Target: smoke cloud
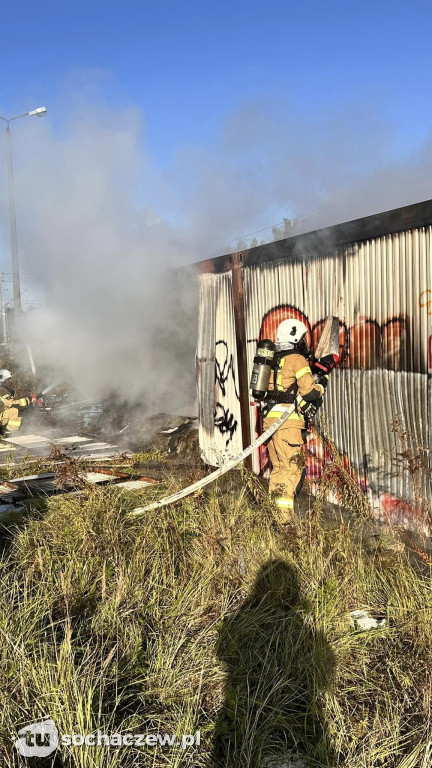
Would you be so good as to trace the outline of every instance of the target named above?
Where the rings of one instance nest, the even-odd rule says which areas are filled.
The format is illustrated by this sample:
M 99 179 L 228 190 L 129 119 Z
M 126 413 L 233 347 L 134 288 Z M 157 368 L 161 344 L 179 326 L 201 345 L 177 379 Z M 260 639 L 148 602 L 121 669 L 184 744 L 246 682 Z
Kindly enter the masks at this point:
M 76 97 L 60 131 L 53 132 L 49 118 L 22 121 L 14 136 L 17 205 L 21 266 L 47 287 L 47 306 L 24 314 L 19 333 L 31 344 L 36 361 L 58 365 L 77 388 L 94 398 L 116 391 L 123 400 L 140 401 L 147 410 L 186 410 L 192 408 L 195 397 L 193 352 L 196 338 L 196 284 L 181 289 L 178 277 L 167 277 L 168 269 L 231 250 L 229 241 L 268 226 L 285 216 L 299 219 L 299 231 L 324 226 L 426 199 L 431 196 L 432 137 L 401 159 L 397 129 L 366 105 L 345 107 L 337 113 L 312 115 L 265 98 L 258 103 L 245 104 L 221 122 L 217 139 L 199 147 L 182 147 L 169 167 L 159 168 L 144 142 L 144 116 L 137 108 L 115 109 L 88 95 Z M 7 188 L 1 185 L 0 243 L 4 254 L 8 254 Z M 271 240 L 270 229 L 257 235 L 258 239 Z M 0 157 L 5 157 L 4 135 L 0 144 Z
M 54 138 L 48 122 L 22 127 L 19 138 L 21 160 L 16 165 L 16 184 L 18 205 L 20 252 L 23 268 L 39 275 L 46 285 L 47 303 L 35 312 L 25 313 L 19 329 L 22 340 L 30 343 L 36 362 L 56 366 L 65 371 L 66 378 L 81 393 L 95 399 L 116 392 L 120 401 L 140 402 L 145 410 L 163 410 L 192 409 L 195 399 L 193 350 L 196 331 L 194 298 L 191 287 L 180 292 L 168 270 L 189 258 L 185 245 L 173 227 L 144 202 L 147 190 L 139 190 L 147 171 L 145 153 L 141 144 L 142 119 L 135 108 L 119 113 L 99 104 L 96 111 L 89 103 L 74 108 L 64 136 Z M 7 220 L 2 223 L 7 232 Z

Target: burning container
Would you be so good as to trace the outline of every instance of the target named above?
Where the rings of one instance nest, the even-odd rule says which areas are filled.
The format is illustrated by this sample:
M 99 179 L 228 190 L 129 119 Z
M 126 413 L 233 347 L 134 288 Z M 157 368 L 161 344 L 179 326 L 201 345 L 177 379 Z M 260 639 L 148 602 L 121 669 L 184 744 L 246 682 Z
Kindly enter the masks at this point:
M 329 315 L 339 316 L 341 363 L 332 374 L 321 414 L 308 438 L 307 473 L 313 483 L 319 482 L 325 457 L 321 436 L 325 421 L 346 467 L 356 478 L 377 511 L 377 515 L 412 527 L 421 526 L 425 500 L 430 502 L 430 475 L 425 471 L 419 480 L 401 466 L 399 453 L 430 457 L 432 426 L 432 282 L 431 278 L 432 200 L 335 226 L 194 264 L 199 274 L 200 308 L 196 359 L 201 450 L 204 461 L 215 467 L 242 450 L 261 430 L 259 413 L 250 406 L 248 386 L 258 339 L 275 340 L 276 327 L 286 318 L 298 317 L 308 326 L 311 345 L 316 346 L 324 320 Z M 265 447 L 253 457 L 253 470 L 266 473 L 269 465 Z

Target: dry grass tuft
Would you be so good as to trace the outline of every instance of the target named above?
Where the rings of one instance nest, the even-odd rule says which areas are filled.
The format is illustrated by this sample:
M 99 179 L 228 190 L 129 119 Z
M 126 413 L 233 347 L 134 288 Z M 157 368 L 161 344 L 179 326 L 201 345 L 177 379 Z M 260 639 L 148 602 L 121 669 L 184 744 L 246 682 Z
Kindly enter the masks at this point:
M 430 762 L 431 739 L 432 597 L 430 573 L 418 573 L 403 552 L 390 552 L 382 547 L 370 553 L 364 550 L 356 528 L 363 526 L 365 510 L 350 487 L 346 497 L 354 500 L 351 520 L 328 528 L 316 524 L 316 512 L 294 521 L 290 533 L 281 533 L 273 523 L 272 508 L 259 480 L 244 471 L 231 473 L 208 492 L 137 519 L 127 515 L 138 499 L 113 488 L 84 490 L 80 496 L 51 497 L 45 517 L 29 521 L 25 528 L 15 532 L 8 552 L 0 562 L 0 763 L 7 768 L 21 764 L 10 743 L 17 728 L 49 713 L 62 733 L 101 731 L 191 733 L 201 730 L 201 745 L 188 748 L 63 748 L 56 765 L 71 768 L 223 768 L 258 768 L 267 756 L 283 755 L 289 749 L 304 756 L 309 766 L 364 768 L 423 768 Z M 366 634 L 350 629 L 348 611 L 360 607 L 387 618 L 386 628 Z

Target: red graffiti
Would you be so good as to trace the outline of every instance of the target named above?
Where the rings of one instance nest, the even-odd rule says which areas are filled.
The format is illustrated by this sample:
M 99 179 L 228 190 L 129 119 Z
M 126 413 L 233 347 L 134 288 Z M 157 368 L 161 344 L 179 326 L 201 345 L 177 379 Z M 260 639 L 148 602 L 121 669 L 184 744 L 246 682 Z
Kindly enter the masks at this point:
M 419 366 L 413 360 L 412 349 L 410 344 L 409 321 L 406 316 L 399 316 L 388 319 L 382 325 L 374 319 L 368 317 L 360 316 L 354 325 L 349 328 L 344 322 L 340 321 L 339 339 L 340 355 L 340 361 L 337 367 L 366 370 L 381 368 L 398 371 L 418 370 Z M 299 308 L 286 304 L 278 306 L 267 312 L 262 321 L 259 335 L 259 339 L 268 338 L 275 340 L 278 325 L 285 319 L 294 318 L 301 320 L 308 328 L 307 343 L 316 349 L 326 317 L 312 324 L 308 317 Z M 429 358 L 432 354 L 429 342 Z
M 409 322 L 407 318 L 403 317 L 390 319 L 382 325 L 382 345 L 383 367 L 389 369 L 396 370 L 409 370 L 410 364 L 408 355 L 409 351 L 408 341 L 409 337 Z
M 293 318 L 299 320 L 305 324 L 308 329 L 307 337 L 307 342 L 310 347 L 311 341 L 311 327 L 307 317 L 296 307 L 289 305 L 281 305 L 273 309 L 265 315 L 262 321 L 259 339 L 270 339 L 274 341 L 276 340 L 276 334 L 278 326 L 285 320 Z
M 427 307 L 427 314 L 432 316 L 432 293 L 431 289 L 426 289 L 420 293 L 419 302 L 419 306 L 423 308 L 423 307 Z
M 321 436 L 312 427 L 308 435 L 307 444 L 305 448 L 306 472 L 306 476 L 310 482 L 319 482 L 327 465 L 331 462 L 332 457 Z M 352 466 L 348 455 L 344 453 L 338 456 L 342 465 L 342 469 L 347 471 L 363 491 L 367 492 L 367 485 L 363 478 L 356 472 Z M 343 483 L 343 476 L 335 464 L 333 475 L 335 493 Z
M 432 372 L 432 335 L 428 337 L 427 358 L 421 364 L 410 341 L 410 320 L 405 316 L 392 317 L 381 323 L 371 317 L 359 316 L 351 328 L 340 320 L 339 327 L 339 347 L 340 355 L 339 368 L 363 370 L 384 369 L 396 371 L 408 371 L 421 372 L 419 368 L 424 368 L 427 362 L 428 370 Z M 364 493 L 369 496 L 373 493 L 361 471 L 354 469 L 347 454 L 341 455 L 342 469 L 332 464 L 332 458 L 323 440 L 312 427 L 308 435 L 307 443 L 304 447 L 306 478 L 311 485 L 318 485 L 325 470 L 332 472 L 335 494 L 343 482 L 343 473 L 341 469 L 346 470 Z M 326 317 L 314 323 L 295 306 L 285 304 L 278 306 L 267 312 L 262 321 L 259 335 L 259 339 L 268 338 L 275 340 L 278 325 L 285 319 L 294 318 L 301 320 L 308 327 L 307 341 L 313 350 L 317 348 Z M 402 524 L 419 519 L 420 512 L 405 501 L 385 492 L 379 494 L 379 504 L 385 517 Z M 266 447 L 262 445 L 259 451 L 259 466 L 262 473 L 267 471 L 271 466 Z M 257 408 L 255 426 L 257 435 L 262 433 L 262 420 Z
M 392 370 L 409 370 L 408 347 L 409 328 L 408 319 L 404 317 L 391 318 L 381 325 L 370 318 L 360 317 L 356 324 L 350 328 L 350 337 L 347 367 L 364 370 L 383 367 Z
M 381 329 L 379 324 L 375 321 L 368 318 L 361 317 L 355 325 L 350 328 L 350 334 L 349 353 L 347 362 L 347 366 L 351 368 L 362 369 L 369 369 L 379 367 L 381 352 Z
M 380 498 L 381 507 L 384 514 L 385 519 L 387 523 L 391 523 L 402 526 L 408 523 L 412 523 L 416 519 L 420 524 L 424 519 L 424 514 L 419 510 L 412 506 L 406 501 L 397 498 L 388 493 L 384 493 Z

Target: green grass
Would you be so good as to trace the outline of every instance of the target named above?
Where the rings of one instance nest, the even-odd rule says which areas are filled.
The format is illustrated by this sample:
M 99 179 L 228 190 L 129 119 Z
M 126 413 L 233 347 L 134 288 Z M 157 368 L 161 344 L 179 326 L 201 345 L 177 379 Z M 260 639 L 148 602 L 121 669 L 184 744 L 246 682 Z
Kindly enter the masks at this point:
M 286 533 L 276 529 L 271 507 L 257 481 L 236 471 L 207 493 L 136 519 L 127 513 L 155 493 L 123 494 L 116 488 L 86 490 L 80 495 L 49 499 L 46 512 L 9 533 L 9 543 L 0 566 L 0 764 L 5 767 L 23 765 L 10 743 L 18 728 L 48 714 L 54 719 L 60 732 L 135 732 L 201 733 L 201 746 L 188 748 L 65 748 L 57 764 L 74 768 L 128 768 L 136 766 L 200 768 L 260 766 L 264 758 L 282 755 L 288 749 L 306 756 L 311 766 L 344 766 L 352 768 L 427 768 L 431 760 L 432 598 L 430 571 L 416 569 L 403 553 L 395 553 L 378 546 L 369 554 L 360 543 L 365 514 L 353 515 L 352 523 L 319 524 L 320 505 Z M 367 633 L 351 630 L 347 614 L 353 608 L 366 608 L 388 618 L 384 629 Z M 174 481 L 164 490 L 175 491 Z

